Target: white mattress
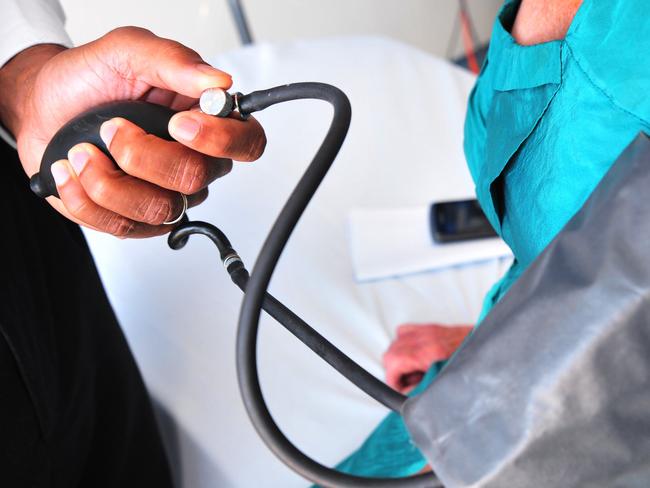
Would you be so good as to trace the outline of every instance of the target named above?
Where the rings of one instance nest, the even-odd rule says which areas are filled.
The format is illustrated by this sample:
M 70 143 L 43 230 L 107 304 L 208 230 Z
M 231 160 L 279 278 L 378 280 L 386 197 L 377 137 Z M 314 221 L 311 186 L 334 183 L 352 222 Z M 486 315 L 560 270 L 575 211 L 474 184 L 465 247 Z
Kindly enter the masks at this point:
M 360 284 L 354 282 L 346 233 L 347 214 L 351 208 L 421 205 L 433 201 L 473 196 L 473 186 L 462 155 L 462 130 L 466 101 L 474 79 L 469 73 L 408 46 L 382 38 L 347 38 L 274 45 L 259 44 L 218 57 L 214 64 L 234 75 L 235 89 L 245 92 L 296 81 L 319 81 L 333 83 L 345 91 L 352 101 L 353 117 L 350 133 L 337 161 L 303 217 L 282 258 L 271 285 L 271 292 L 376 376 L 384 377 L 380 359 L 399 324 L 407 322 L 469 323 L 477 317 L 484 294 L 504 270 L 507 263 L 495 260 L 476 265 Z M 182 251 L 170 251 L 164 238 L 125 242 L 87 230 L 87 236 L 108 293 L 152 393 L 163 412 L 166 436 L 182 487 L 295 487 L 307 485 L 268 451 L 251 426 L 239 398 L 234 365 L 235 326 L 242 295 L 228 279 L 209 240 L 196 235 Z M 259 358 L 263 388 L 275 418 L 289 437 L 304 451 L 323 463 L 334 464 L 358 445 L 387 411 L 348 383 L 266 316 L 262 322 Z M 222 229 L 250 267 L 270 225 L 321 140 L 329 122 L 330 108 L 322 102 L 302 101 L 275 107 L 256 115 L 266 128 L 269 143 L 265 155 L 255 164 L 238 164 L 230 175 L 212 185 L 208 202 L 190 212 L 190 218 L 210 221 Z

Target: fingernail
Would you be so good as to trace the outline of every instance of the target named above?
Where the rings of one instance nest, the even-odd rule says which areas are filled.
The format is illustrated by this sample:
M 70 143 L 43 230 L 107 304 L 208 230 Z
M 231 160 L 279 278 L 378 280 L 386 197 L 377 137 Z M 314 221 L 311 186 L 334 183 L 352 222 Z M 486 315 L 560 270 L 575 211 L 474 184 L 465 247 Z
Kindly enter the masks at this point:
M 100 136 L 105 145 L 107 149 L 110 149 L 110 145 L 115 134 L 118 128 L 117 123 L 112 120 L 110 120 L 103 123 L 100 128 Z
M 177 139 L 181 139 L 187 141 L 191 141 L 195 138 L 199 131 L 200 125 L 197 121 L 190 117 L 175 117 L 170 122 L 170 134 Z
M 87 151 L 81 148 L 74 148 L 68 152 L 68 158 L 76 174 L 80 175 L 89 160 L 90 155 Z
M 70 173 L 65 163 L 61 161 L 56 161 L 58 162 L 53 163 L 51 167 L 51 172 L 57 186 L 60 186 L 66 183 L 70 177 Z

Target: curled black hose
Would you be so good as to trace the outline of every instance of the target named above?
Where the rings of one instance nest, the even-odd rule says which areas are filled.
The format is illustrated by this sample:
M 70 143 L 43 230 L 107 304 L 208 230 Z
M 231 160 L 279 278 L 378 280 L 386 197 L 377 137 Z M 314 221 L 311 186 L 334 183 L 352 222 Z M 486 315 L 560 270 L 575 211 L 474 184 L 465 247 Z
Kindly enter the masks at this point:
M 180 226 L 170 234 L 169 243 L 172 248 L 179 249 L 184 246 L 191 233 L 201 233 L 209 236 L 219 249 L 221 258 L 233 281 L 245 294 L 240 317 L 237 338 L 237 365 L 239 385 L 245 407 L 254 426 L 267 445 L 282 461 L 304 477 L 325 486 L 392 486 L 433 487 L 440 486 L 432 473 L 406 479 L 371 479 L 347 475 L 318 464 L 302 453 L 286 439 L 273 420 L 264 401 L 259 382 L 256 359 L 256 344 L 259 319 L 262 307 L 297 337 L 354 384 L 389 408 L 400 412 L 406 399 L 363 369 L 273 297 L 266 292 L 275 265 L 300 216 L 338 153 L 349 127 L 351 112 L 347 97 L 335 87 L 317 83 L 299 83 L 251 93 L 246 96 L 239 94 L 231 95 L 217 89 L 206 90 L 201 97 L 201 108 L 217 116 L 226 116 L 236 108 L 244 118 L 249 114 L 281 102 L 308 98 L 328 101 L 334 108 L 334 115 L 327 135 L 319 150 L 280 214 L 260 254 L 251 277 L 226 237 L 217 227 L 201 222 L 190 222 L 185 215 Z M 157 137 L 172 140 L 167 130 L 168 121 L 175 113 L 168 108 L 142 101 L 124 101 L 109 103 L 90 109 L 67 122 L 53 137 L 45 150 L 38 173 L 31 178 L 30 187 L 40 197 L 59 196 L 51 171 L 52 163 L 66 156 L 70 148 L 81 142 L 90 142 L 111 157 L 99 134 L 100 126 L 105 120 L 118 116 L 129 120 Z
M 301 99 L 317 99 L 329 102 L 334 110 L 332 122 L 325 138 L 312 161 L 277 218 L 263 246 L 247 282 L 239 272 L 237 279 L 245 290 L 239 321 L 236 348 L 238 381 L 244 405 L 257 432 L 274 454 L 292 469 L 313 482 L 327 487 L 422 487 L 433 488 L 441 486 L 433 474 L 428 473 L 406 478 L 366 478 L 339 472 L 323 465 L 305 455 L 286 438 L 274 421 L 263 398 L 257 370 L 256 344 L 260 316 L 266 297 L 266 291 L 276 264 L 295 226 L 338 153 L 349 128 L 351 113 L 349 101 L 343 92 L 332 86 L 319 83 L 297 83 L 254 92 L 238 99 L 240 113 L 245 115 L 261 110 L 278 103 Z
M 388 386 L 360 366 L 273 296 L 266 291 L 262 308 L 285 328 L 337 371 L 370 396 L 391 410 L 400 412 L 406 397 Z M 169 235 L 168 242 L 173 249 L 181 249 L 191 234 L 201 234 L 207 236 L 218 248 L 222 261 L 236 253 L 224 233 L 215 226 L 207 222 L 191 221 L 180 225 Z M 237 260 L 228 266 L 227 270 L 233 281 L 244 293 L 249 279 L 249 274 L 241 261 Z

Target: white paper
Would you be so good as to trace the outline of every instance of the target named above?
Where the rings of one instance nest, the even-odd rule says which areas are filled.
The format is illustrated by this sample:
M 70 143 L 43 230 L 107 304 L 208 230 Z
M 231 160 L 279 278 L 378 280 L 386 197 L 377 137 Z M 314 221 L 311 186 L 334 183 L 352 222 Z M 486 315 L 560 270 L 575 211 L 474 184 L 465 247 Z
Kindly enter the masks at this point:
M 406 275 L 512 255 L 511 250 L 500 238 L 487 238 L 455 243 L 438 244 L 433 241 L 429 226 L 429 205 L 424 206 L 387 209 L 352 209 L 349 214 L 349 240 L 355 277 L 359 282 Z

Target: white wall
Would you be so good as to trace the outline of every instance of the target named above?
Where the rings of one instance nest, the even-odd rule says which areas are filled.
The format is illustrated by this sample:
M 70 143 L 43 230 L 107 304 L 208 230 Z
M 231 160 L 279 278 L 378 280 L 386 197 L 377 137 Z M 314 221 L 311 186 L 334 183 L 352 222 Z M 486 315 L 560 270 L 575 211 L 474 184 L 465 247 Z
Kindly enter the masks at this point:
M 412 44 L 437 55 L 445 57 L 457 12 L 458 0 L 242 0 L 254 38 L 261 41 L 275 41 L 328 36 L 367 34 L 389 36 Z M 235 26 L 228 9 L 227 0 L 61 0 L 68 17 L 68 30 L 74 42 L 78 44 L 89 41 L 120 25 L 135 25 L 147 27 L 159 35 L 179 40 L 207 56 L 237 47 L 239 42 Z M 468 0 L 469 6 L 481 40 L 487 39 L 496 13 L 503 0 Z M 457 37 L 451 47 L 455 56 L 463 51 Z

